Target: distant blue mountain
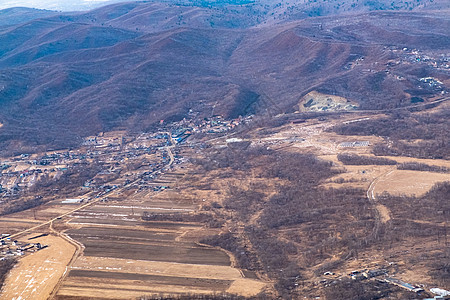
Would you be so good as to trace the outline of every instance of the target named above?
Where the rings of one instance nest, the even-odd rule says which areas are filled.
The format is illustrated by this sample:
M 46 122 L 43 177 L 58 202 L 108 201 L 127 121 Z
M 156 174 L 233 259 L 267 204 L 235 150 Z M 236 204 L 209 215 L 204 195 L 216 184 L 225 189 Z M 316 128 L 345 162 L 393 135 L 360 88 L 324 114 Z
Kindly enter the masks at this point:
M 105 5 L 117 3 L 122 2 L 129 2 L 129 0 L 86 0 L 88 1 L 80 0 L 2 0 L 0 3 L 0 9 L 4 9 L 14 7 L 24 7 L 41 9 L 61 11 L 84 11 L 100 7 Z
M 58 12 L 47 10 L 37 9 L 21 7 L 16 7 L 0 10 L 0 26 L 8 26 L 27 22 L 36 19 L 40 18 L 49 17 L 56 14 Z

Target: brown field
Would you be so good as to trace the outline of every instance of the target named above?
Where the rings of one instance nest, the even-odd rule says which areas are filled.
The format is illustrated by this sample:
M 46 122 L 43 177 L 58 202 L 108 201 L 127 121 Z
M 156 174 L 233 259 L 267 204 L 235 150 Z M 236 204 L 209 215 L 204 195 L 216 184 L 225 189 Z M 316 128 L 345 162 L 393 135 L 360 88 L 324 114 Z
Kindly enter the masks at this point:
M 13 234 L 17 233 L 32 227 L 40 223 L 33 220 L 24 220 L 14 219 L 4 218 L 0 218 L 0 233 Z
M 48 245 L 48 247 L 35 253 L 30 254 L 21 259 L 19 263 L 9 274 L 1 295 L 3 299 L 47 299 L 50 295 L 61 277 L 67 271 L 66 267 L 75 252 L 75 247 L 71 244 L 60 237 L 49 235 L 35 239 L 34 242 L 39 242 L 44 245 Z M 34 234 L 24 238 L 24 240 L 35 235 Z
M 129 299 L 147 294 L 162 293 L 206 293 L 230 291 L 241 295 L 256 295 L 266 284 L 254 278 L 243 278 L 243 273 L 233 267 L 229 254 L 218 248 L 198 244 L 198 237 L 208 234 L 201 223 L 171 222 L 161 221 L 149 222 L 140 220 L 143 212 L 151 212 L 160 214 L 189 213 L 198 209 L 199 200 L 173 190 L 166 190 L 158 193 L 146 190 L 123 197 L 96 204 L 71 214 L 68 224 L 73 227 L 64 232 L 84 246 L 82 255 L 76 260 L 57 292 L 56 299 L 71 299 L 71 297 L 115 299 Z M 158 179 L 172 186 L 182 178 L 184 174 L 170 173 Z
M 212 288 L 214 290 L 226 290 L 232 282 L 231 280 L 222 280 L 198 278 L 156 275 L 132 273 L 102 271 L 101 271 L 73 270 L 69 272 L 69 277 L 82 278 L 91 278 L 120 280 L 141 281 L 139 282 L 145 281 L 157 285 L 178 285 L 189 288 L 191 287 L 195 288 L 204 289 Z
M 421 196 L 430 190 L 432 186 L 438 182 L 450 181 L 450 174 L 441 173 L 427 172 L 404 170 L 394 170 L 379 180 L 375 189 L 375 193 L 387 192 L 393 195 Z
M 115 237 L 106 233 L 106 237 L 99 235 L 93 230 L 92 233 L 82 236 L 75 234 L 67 233 L 72 237 L 83 244 L 86 247 L 84 251 L 84 256 L 105 257 L 157 261 L 175 262 L 180 263 L 218 265 L 230 265 L 229 257 L 222 251 L 215 249 L 207 248 L 199 246 L 192 242 L 168 241 L 165 235 L 160 240 L 156 239 L 150 240 L 133 238 L 129 239 L 125 236 Z M 113 228 L 109 232 L 116 232 Z
M 201 200 L 178 190 L 166 190 L 158 193 L 151 190 L 133 191 L 116 191 L 114 196 L 72 213 L 60 220 L 55 220 L 51 229 L 63 232 L 82 246 L 75 254 L 75 245 L 66 241 L 64 237 L 48 236 L 37 242 L 48 244 L 48 248 L 20 259 L 19 265 L 10 273 L 2 299 L 12 299 L 21 295 L 23 299 L 46 299 L 53 292 L 55 299 L 130 299 L 147 294 L 166 293 L 170 294 L 228 292 L 251 296 L 260 292 L 267 285 L 256 277 L 254 273 L 246 272 L 249 278 L 245 278 L 243 272 L 232 266 L 232 256 L 221 249 L 199 244 L 199 238 L 212 233 L 216 230 L 205 229 L 203 224 L 192 222 L 144 221 L 140 218 L 144 212 L 163 214 L 192 213 L 198 210 Z M 84 204 L 62 204 L 60 200 L 54 200 L 37 208 L 24 211 L 0 218 L 0 231 L 12 234 L 34 226 L 71 211 Z M 162 182 L 173 187 L 185 174 L 173 172 L 158 178 Z M 48 224 L 38 230 L 49 230 Z

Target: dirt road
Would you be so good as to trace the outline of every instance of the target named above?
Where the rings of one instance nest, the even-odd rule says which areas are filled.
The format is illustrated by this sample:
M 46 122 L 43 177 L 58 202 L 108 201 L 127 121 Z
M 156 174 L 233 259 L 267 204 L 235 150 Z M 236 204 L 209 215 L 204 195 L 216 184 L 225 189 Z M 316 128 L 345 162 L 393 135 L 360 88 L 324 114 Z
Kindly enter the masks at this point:
M 391 214 L 389 209 L 385 206 L 377 202 L 376 195 L 374 191 L 377 185 L 380 181 L 395 171 L 391 170 L 389 171 L 374 179 L 371 183 L 366 193 L 368 200 L 375 206 L 378 215 L 377 220 L 378 223 L 387 223 L 390 219 L 391 221 Z

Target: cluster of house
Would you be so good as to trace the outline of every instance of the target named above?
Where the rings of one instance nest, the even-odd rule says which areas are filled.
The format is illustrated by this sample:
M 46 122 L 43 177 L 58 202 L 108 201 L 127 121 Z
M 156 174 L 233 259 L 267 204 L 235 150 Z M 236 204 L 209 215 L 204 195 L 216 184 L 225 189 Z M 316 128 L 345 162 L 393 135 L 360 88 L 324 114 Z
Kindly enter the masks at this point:
M 414 285 L 403 281 L 397 278 L 392 277 L 388 276 L 388 270 L 381 268 L 379 269 L 368 269 L 356 270 L 351 272 L 347 274 L 348 278 L 359 281 L 364 280 L 372 279 L 385 283 L 397 286 L 399 287 L 418 294 L 424 292 L 423 287 Z M 322 273 L 326 279 L 321 280 L 320 283 L 326 286 L 329 286 L 337 282 L 338 280 L 342 280 L 341 276 L 329 271 Z M 434 298 L 430 298 L 430 300 L 441 299 L 449 299 L 450 292 L 446 290 L 438 288 L 432 288 L 428 290 L 433 294 L 436 295 Z
M 220 133 L 226 132 L 232 130 L 238 126 L 242 124 L 246 124 L 252 121 L 253 116 L 240 117 L 235 119 L 228 120 L 220 115 L 216 115 L 209 118 L 197 119 L 184 119 L 178 122 L 170 123 L 172 138 L 179 142 L 183 141 L 192 134 L 197 133 L 205 133 L 209 134 Z
M 379 269 L 369 270 L 365 269 L 363 270 L 355 270 L 348 274 L 349 277 L 354 280 L 360 280 L 369 279 L 377 277 L 384 276 L 382 279 L 378 279 L 379 281 L 384 282 L 395 285 L 413 292 L 419 293 L 425 291 L 421 288 L 413 285 L 402 281 L 396 278 L 391 277 L 387 277 L 388 271 L 385 269 Z
M 64 151 L 56 151 L 43 154 L 25 154 L 9 159 L 9 161 L 0 162 L 0 191 L 5 198 L 16 193 L 21 190 L 32 186 L 44 176 L 54 179 L 57 179 L 67 170 L 78 165 L 93 161 L 97 161 L 110 166 L 104 173 L 98 175 L 94 180 L 86 183 L 86 187 L 101 186 L 104 181 L 105 177 L 113 177 L 115 173 L 120 171 L 122 163 L 143 157 L 156 154 L 159 147 L 163 146 L 165 142 L 158 141 L 153 134 L 147 134 L 143 138 L 141 137 L 130 143 L 120 147 L 115 147 L 115 145 L 110 143 L 105 146 L 101 141 L 110 141 L 106 138 L 98 139 L 97 143 L 103 147 L 94 147 L 86 146 L 92 139 L 92 137 L 86 139 L 85 146 L 76 150 Z M 158 168 L 157 161 L 148 166 L 151 168 Z M 120 138 L 121 142 L 125 138 Z
M 143 166 L 152 173 L 159 169 L 169 161 L 169 153 L 163 149 L 175 143 L 179 144 L 185 142 L 193 133 L 219 133 L 228 131 L 243 123 L 251 122 L 252 116 L 230 120 L 225 120 L 220 114 L 210 118 L 198 119 L 193 118 L 171 123 L 162 127 L 162 133 L 145 133 L 132 137 L 121 131 L 105 133 L 85 138 L 80 148 L 75 150 L 55 151 L 42 154 L 23 154 L 0 163 L 0 192 L 4 198 L 16 194 L 21 190 L 28 188 L 36 184 L 44 176 L 51 179 L 57 179 L 72 167 L 95 161 L 102 163 L 106 168 L 91 180 L 85 182 L 84 187 L 105 190 L 104 184 L 114 178 L 122 171 L 124 166 L 130 163 Z M 182 159 L 176 152 L 173 157 L 175 165 L 180 163 Z
M 419 49 L 413 49 L 405 47 L 403 48 L 391 47 L 392 52 L 399 54 L 401 54 L 405 61 L 412 63 L 419 62 L 424 63 L 434 68 L 445 70 L 450 70 L 450 58 L 447 53 L 447 55 L 439 55 L 439 57 L 432 57 L 429 55 L 423 54 Z
M 348 275 L 351 279 L 356 280 L 360 280 L 369 279 L 377 277 L 377 281 L 383 282 L 394 285 L 412 292 L 418 293 L 419 294 L 425 290 L 421 287 L 403 281 L 397 278 L 392 277 L 388 277 L 388 271 L 385 269 L 379 269 L 369 270 L 365 269 L 363 270 L 358 270 L 350 272 Z M 443 289 L 437 288 L 431 288 L 430 292 L 436 295 L 433 299 L 448 299 L 445 297 L 450 296 L 450 292 Z M 382 279 L 378 277 L 383 276 Z
M 45 168 L 47 169 L 39 168 L 19 169 L 13 168 L 8 169 L 4 169 L 0 171 L 0 193 L 3 193 L 4 197 L 14 194 L 20 190 L 32 186 L 41 177 L 45 175 L 53 178 L 61 174 L 62 170 L 58 168 Z
M 2 234 L 0 241 L 0 260 L 10 257 L 15 256 L 22 256 L 28 253 L 32 253 L 44 249 L 48 247 L 47 245 L 43 245 L 40 243 L 26 243 L 11 239 L 9 234 Z

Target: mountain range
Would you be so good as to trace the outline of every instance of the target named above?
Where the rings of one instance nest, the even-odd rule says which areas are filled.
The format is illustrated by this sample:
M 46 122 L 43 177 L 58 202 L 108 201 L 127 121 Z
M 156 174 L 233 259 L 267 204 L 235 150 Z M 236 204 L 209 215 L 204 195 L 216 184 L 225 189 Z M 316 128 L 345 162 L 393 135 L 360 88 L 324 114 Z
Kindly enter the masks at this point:
M 24 151 L 39 148 L 64 148 L 78 145 L 83 137 L 103 131 L 122 129 L 137 131 L 147 130 L 162 120 L 168 122 L 178 120 L 193 114 L 200 118 L 220 114 L 232 119 L 240 115 L 292 112 L 302 97 L 312 91 L 340 96 L 358 103 L 360 109 L 379 109 L 406 106 L 413 100 L 427 101 L 447 92 L 449 79 L 448 58 L 450 21 L 446 1 L 410 1 L 329 1 L 321 3 L 310 1 L 295 2 L 289 6 L 285 3 L 228 1 L 224 2 L 187 1 L 182 3 L 145 1 L 114 4 L 89 11 L 68 13 L 22 8 L 13 8 L 0 11 L 0 124 L 0 148 Z M 423 78 L 429 78 L 441 84 L 431 84 Z

